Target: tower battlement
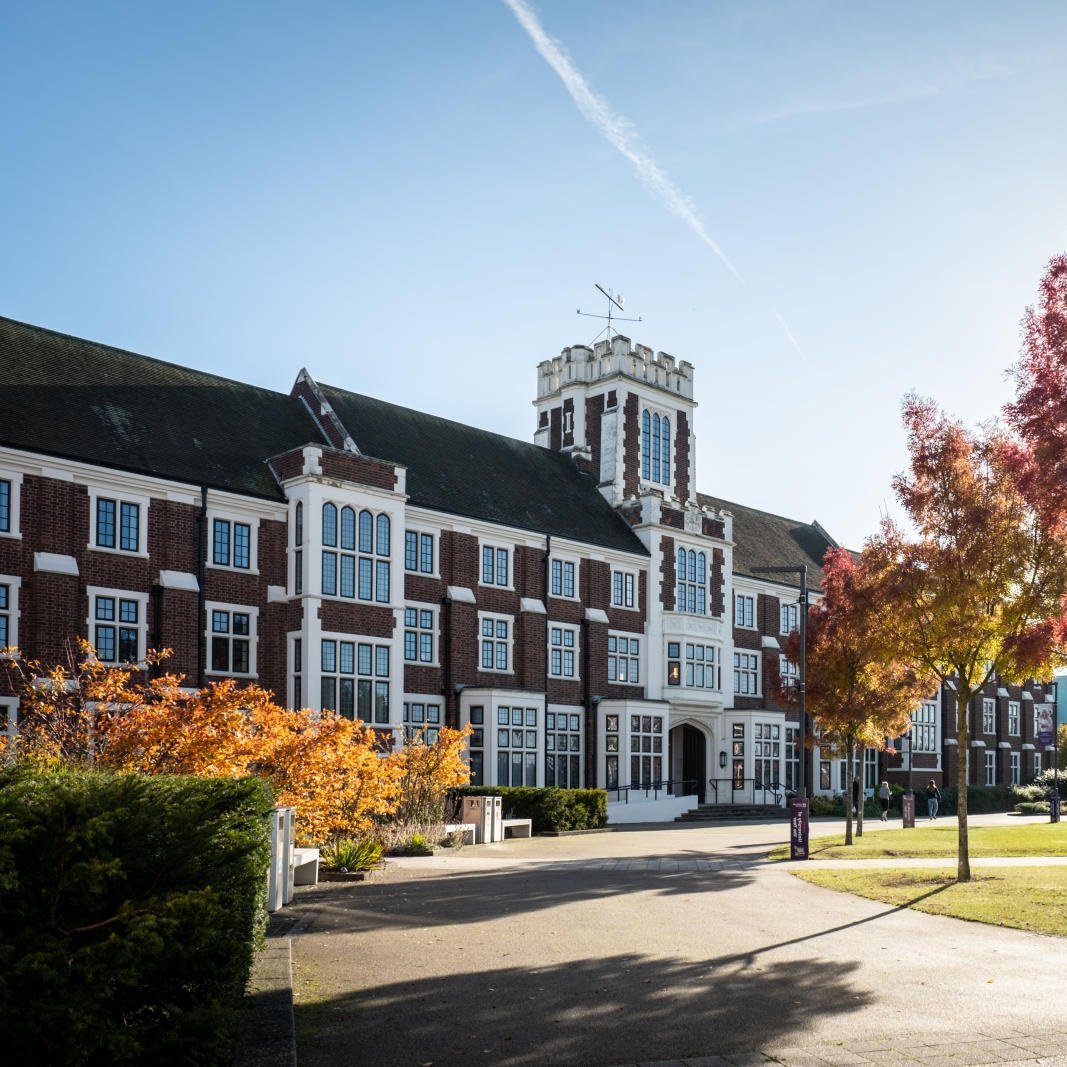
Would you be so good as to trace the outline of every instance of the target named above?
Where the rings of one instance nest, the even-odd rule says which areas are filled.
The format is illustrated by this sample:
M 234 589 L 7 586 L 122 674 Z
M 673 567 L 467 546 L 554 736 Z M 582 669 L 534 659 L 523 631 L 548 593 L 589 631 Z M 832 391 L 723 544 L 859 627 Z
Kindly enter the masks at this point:
M 538 367 L 538 400 L 550 396 L 571 384 L 584 383 L 589 384 L 621 375 L 668 391 L 689 400 L 693 400 L 693 366 L 689 362 L 632 342 L 628 337 L 617 335 L 610 340 L 599 341 L 592 347 L 577 345 L 564 348 L 558 357 L 541 362 Z

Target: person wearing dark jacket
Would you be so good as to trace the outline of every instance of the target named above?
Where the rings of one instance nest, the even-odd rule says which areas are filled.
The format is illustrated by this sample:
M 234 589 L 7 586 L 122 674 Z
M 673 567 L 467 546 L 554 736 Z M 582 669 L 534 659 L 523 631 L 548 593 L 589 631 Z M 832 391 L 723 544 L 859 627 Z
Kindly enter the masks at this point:
M 941 796 L 940 792 L 934 781 L 931 779 L 925 791 L 927 799 L 929 820 L 933 820 L 937 818 Z

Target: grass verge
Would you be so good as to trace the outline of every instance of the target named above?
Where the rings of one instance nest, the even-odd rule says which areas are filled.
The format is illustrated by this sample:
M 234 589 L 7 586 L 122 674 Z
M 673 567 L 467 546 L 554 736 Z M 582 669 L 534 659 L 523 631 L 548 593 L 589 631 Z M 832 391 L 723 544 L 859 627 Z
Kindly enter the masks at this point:
M 1063 937 L 1067 936 L 1067 867 L 1016 867 L 974 872 L 971 882 L 957 883 L 954 871 L 925 869 L 831 870 L 798 870 L 793 873 L 804 881 L 830 889 L 851 893 L 898 907 L 907 907 L 923 912 Z
M 854 845 L 845 846 L 843 834 L 813 839 L 808 847 L 811 859 L 868 859 L 934 857 L 953 857 L 957 855 L 958 829 L 954 816 L 937 825 L 917 826 L 913 829 L 876 830 L 854 840 Z M 1010 826 L 969 827 L 969 851 L 972 859 L 986 857 L 1067 856 L 1067 822 L 1055 823 L 1028 823 Z M 789 845 L 774 849 L 769 855 L 769 859 L 780 860 L 789 859 Z

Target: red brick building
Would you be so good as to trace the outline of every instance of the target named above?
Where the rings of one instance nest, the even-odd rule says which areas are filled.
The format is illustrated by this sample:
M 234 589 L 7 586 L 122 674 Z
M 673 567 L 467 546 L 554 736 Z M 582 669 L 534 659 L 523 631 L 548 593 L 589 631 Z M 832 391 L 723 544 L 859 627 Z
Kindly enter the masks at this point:
M 85 635 L 105 662 L 139 662 L 150 647 L 174 650 L 167 667 L 199 685 L 221 676 L 260 682 L 287 704 L 337 709 L 402 739 L 406 730 L 470 723 L 474 780 L 492 784 L 598 785 L 621 790 L 657 783 L 719 803 L 782 802 L 798 775 L 797 725 L 772 699 L 783 639 L 797 623 L 797 580 L 759 573 L 760 567 L 808 567 L 809 589 L 817 595 L 823 554 L 835 543 L 819 524 L 798 522 L 696 492 L 693 367 L 618 336 L 593 348 L 573 347 L 539 366 L 534 445 L 322 384 L 301 370 L 287 395 L 0 318 L 0 642 L 47 662 L 63 659 L 69 639 Z M 1029 778 L 1042 755 L 1033 739 L 1033 707 L 1046 702 L 1045 691 L 995 695 L 992 731 L 984 704 L 975 710 L 975 780 Z M 937 777 L 954 766 L 941 709 L 921 711 L 914 767 Z M 817 792 L 839 791 L 839 766 L 811 751 L 806 780 Z M 15 721 L 19 696 L 0 692 L 0 713 Z M 886 771 L 872 760 L 868 781 Z

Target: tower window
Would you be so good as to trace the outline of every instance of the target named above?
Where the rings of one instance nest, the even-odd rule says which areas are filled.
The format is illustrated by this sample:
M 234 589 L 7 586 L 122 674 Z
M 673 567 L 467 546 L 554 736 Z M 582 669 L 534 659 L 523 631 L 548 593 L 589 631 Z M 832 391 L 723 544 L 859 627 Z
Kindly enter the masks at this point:
M 643 409 L 641 420 L 641 475 L 644 480 L 664 485 L 671 485 L 671 462 L 670 419 L 666 416 Z

